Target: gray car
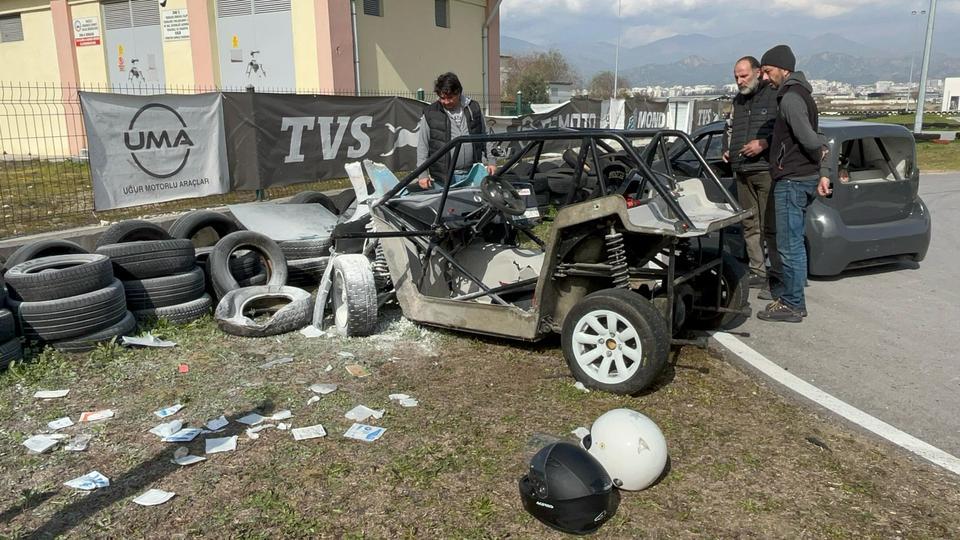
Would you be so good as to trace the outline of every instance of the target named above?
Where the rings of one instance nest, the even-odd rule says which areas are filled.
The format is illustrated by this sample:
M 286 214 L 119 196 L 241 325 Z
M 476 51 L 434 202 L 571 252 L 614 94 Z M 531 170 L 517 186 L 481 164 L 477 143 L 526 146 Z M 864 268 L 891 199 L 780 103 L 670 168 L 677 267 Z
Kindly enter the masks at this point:
M 833 194 L 829 197 L 820 197 L 808 208 L 806 226 L 809 273 L 816 276 L 830 276 L 839 274 L 845 270 L 902 261 L 923 261 L 930 243 L 931 219 L 928 208 L 918 195 L 919 171 L 916 160 L 915 142 L 911 132 L 902 126 L 867 122 L 821 120 L 820 129 L 828 139 L 837 173 L 833 179 Z M 729 165 L 722 161 L 723 122 L 716 122 L 696 130 L 693 135 L 694 142 L 715 172 L 732 187 L 734 183 Z M 674 159 L 683 163 L 683 155 Z

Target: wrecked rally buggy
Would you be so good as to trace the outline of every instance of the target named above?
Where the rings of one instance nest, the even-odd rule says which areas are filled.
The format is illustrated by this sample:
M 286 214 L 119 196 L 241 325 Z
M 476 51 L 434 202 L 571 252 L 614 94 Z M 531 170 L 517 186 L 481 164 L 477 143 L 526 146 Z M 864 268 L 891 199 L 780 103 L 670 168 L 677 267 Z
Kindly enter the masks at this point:
M 350 336 L 373 331 L 377 306 L 395 297 L 405 317 L 420 324 L 531 342 L 559 332 L 565 358 L 575 378 L 589 387 L 621 394 L 636 394 L 649 386 L 665 367 L 671 344 L 704 343 L 704 339 L 680 339 L 685 328 L 719 328 L 747 314 L 747 269 L 722 248 L 724 229 L 748 215 L 720 182 L 684 132 L 669 130 L 572 130 L 568 129 L 468 136 L 455 139 L 400 181 L 382 164 L 363 162 L 374 192 L 369 194 L 359 164 L 347 166 L 360 202 L 353 217 L 333 230 L 334 250 L 318 294 L 314 323 L 319 327 L 329 295 L 336 327 Z M 496 172 L 454 177 L 454 171 L 428 191 L 412 191 L 422 173 L 449 151 L 455 164 L 461 143 L 498 143 L 512 149 Z M 563 200 L 544 205 L 542 168 L 559 184 L 558 167 L 540 167 L 549 163 L 574 162 Z M 701 177 L 681 177 L 670 163 L 680 145 L 689 149 L 703 164 Z

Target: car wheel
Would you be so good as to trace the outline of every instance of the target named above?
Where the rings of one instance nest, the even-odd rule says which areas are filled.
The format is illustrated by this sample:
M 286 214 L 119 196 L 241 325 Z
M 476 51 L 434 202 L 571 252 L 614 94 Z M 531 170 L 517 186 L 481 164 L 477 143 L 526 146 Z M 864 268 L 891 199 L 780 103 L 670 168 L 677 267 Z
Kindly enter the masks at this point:
M 376 326 L 378 310 L 376 285 L 371 265 L 365 256 L 358 254 L 336 256 L 333 261 L 332 294 L 334 322 L 339 332 L 347 336 L 363 336 L 371 334 Z
M 567 315 L 562 330 L 562 346 L 565 358 L 575 378 L 586 386 L 618 394 L 634 395 L 651 385 L 666 365 L 670 342 L 666 321 L 648 300 L 637 293 L 623 289 L 608 289 L 590 294 L 573 307 Z

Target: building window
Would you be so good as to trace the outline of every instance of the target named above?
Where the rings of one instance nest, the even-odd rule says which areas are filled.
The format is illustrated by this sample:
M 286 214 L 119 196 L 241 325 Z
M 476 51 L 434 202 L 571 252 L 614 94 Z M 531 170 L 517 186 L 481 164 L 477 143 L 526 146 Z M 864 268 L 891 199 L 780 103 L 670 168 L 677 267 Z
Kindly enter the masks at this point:
M 435 24 L 439 27 L 449 28 L 449 21 L 448 14 L 449 0 L 435 0 Z
M 383 16 L 382 7 L 382 0 L 363 0 L 363 10 L 365 15 L 379 16 Z
M 20 41 L 24 40 L 20 14 L 16 14 L 16 15 L 0 17 L 0 43 Z

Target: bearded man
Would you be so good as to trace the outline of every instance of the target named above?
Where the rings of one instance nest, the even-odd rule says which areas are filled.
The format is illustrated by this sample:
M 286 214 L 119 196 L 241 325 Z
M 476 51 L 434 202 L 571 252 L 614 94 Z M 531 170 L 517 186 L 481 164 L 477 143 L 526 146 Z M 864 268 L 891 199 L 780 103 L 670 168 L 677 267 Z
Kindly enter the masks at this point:
M 777 115 L 777 90 L 761 77 L 760 63 L 754 56 L 745 56 L 735 63 L 734 76 L 739 92 L 733 100 L 733 111 L 724 136 L 724 161 L 729 162 L 736 179 L 738 199 L 742 208 L 752 210 L 752 216 L 742 221 L 743 233 L 751 270 L 750 287 L 760 289 L 760 299 L 770 299 L 769 284 L 780 279 L 780 266 L 776 246 L 775 221 L 773 217 L 772 183 L 769 167 L 769 142 Z M 771 265 L 769 272 L 765 263 L 768 254 Z

